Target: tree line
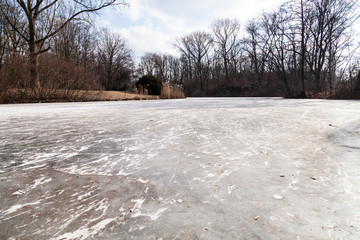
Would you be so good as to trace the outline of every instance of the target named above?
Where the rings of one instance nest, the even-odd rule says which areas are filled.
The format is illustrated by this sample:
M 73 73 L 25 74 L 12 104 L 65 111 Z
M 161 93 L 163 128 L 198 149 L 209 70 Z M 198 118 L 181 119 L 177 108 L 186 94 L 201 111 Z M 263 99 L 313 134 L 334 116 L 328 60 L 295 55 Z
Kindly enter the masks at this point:
M 107 7 L 127 5 L 125 1 L 107 0 L 96 1 L 20 0 L 0 0 L 0 94 L 17 88 L 35 97 L 40 98 L 52 91 L 63 90 L 64 96 L 71 95 L 74 89 L 95 89 L 123 91 L 130 90 L 134 87 L 134 81 L 144 75 L 153 75 L 165 83 L 182 86 L 188 96 L 266 96 L 360 98 L 359 46 L 358 34 L 353 27 L 359 18 L 360 8 L 356 0 L 291 0 L 286 2 L 275 11 L 264 13 L 252 19 L 243 27 L 236 19 L 216 19 L 208 31 L 196 31 L 174 40 L 174 46 L 179 52 L 178 56 L 160 53 L 146 53 L 136 65 L 133 51 L 123 37 L 106 29 L 96 29 L 92 23 L 92 15 Z
M 250 20 L 243 28 L 237 20 L 227 19 L 218 19 L 213 22 L 210 31 L 197 31 L 179 38 L 174 45 L 182 55 L 178 58 L 168 55 L 153 53 L 146 54 L 141 60 L 139 67 L 141 73 L 153 74 L 163 79 L 184 85 L 187 94 L 198 96 L 266 96 L 307 97 L 360 98 L 359 36 L 354 27 L 360 16 L 359 5 L 356 0 L 290 0 L 281 5 L 276 11 L 264 13 Z

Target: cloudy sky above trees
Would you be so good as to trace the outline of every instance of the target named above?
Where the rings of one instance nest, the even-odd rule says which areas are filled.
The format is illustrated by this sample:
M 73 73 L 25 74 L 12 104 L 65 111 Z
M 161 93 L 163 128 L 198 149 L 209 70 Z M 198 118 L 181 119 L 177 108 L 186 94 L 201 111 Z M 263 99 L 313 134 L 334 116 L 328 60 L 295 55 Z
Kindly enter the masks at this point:
M 97 22 L 101 27 L 105 27 L 119 33 L 128 40 L 129 44 L 135 51 L 136 58 L 140 57 L 147 52 L 158 52 L 163 53 L 178 54 L 177 50 L 173 46 L 176 40 L 186 34 L 199 30 L 208 31 L 214 20 L 218 18 L 223 18 L 238 19 L 243 27 L 252 17 L 255 17 L 265 11 L 270 11 L 274 10 L 286 0 L 184 0 L 130 0 L 130 7 L 123 7 L 120 9 L 106 9 L 99 17 Z

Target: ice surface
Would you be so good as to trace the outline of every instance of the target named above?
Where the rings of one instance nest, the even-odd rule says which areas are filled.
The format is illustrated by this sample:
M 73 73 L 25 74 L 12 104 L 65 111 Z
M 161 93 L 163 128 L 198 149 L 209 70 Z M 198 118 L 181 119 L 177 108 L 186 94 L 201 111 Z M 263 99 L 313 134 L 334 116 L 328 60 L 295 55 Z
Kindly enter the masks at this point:
M 182 100 L 116 102 L 0 105 L 0 239 L 120 239 L 177 239 L 360 239 L 360 101 L 300 100 L 286 100 L 278 98 L 191 98 Z

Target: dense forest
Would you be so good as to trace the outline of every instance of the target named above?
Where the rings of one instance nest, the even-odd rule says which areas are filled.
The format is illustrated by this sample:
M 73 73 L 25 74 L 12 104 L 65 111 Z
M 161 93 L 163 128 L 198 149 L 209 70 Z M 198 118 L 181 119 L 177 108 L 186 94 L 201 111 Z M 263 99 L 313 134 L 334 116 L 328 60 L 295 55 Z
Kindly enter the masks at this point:
M 354 27 L 360 16 L 360 9 L 357 0 L 291 0 L 286 2 L 275 11 L 264 13 L 251 19 L 244 27 L 235 19 L 215 19 L 207 31 L 200 31 L 191 33 L 174 40 L 174 46 L 178 51 L 180 57 L 156 52 L 146 54 L 137 61 L 126 39 L 108 29 L 97 29 L 92 20 L 92 15 L 104 8 L 119 5 L 126 5 L 126 2 L 113 0 L 109 1 L 30 1 L 0 0 L 0 102 L 23 101 L 27 99 L 45 99 L 53 93 L 60 91 L 63 99 L 75 98 L 73 90 L 99 90 L 134 91 L 136 80 L 145 75 L 151 75 L 168 84 L 182 87 L 187 96 L 265 96 L 343 98 L 360 98 L 360 62 L 359 35 Z M 14 99 L 13 91 L 21 92 L 22 99 Z

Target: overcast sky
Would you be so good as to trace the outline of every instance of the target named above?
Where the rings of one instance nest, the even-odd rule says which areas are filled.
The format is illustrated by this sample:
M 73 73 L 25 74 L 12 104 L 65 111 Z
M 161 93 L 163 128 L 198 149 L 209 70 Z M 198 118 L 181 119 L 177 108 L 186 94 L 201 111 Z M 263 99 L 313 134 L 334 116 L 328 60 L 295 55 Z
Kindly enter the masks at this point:
M 177 51 L 173 46 L 177 39 L 196 30 L 202 30 L 206 31 L 210 30 L 210 26 L 216 18 L 223 18 L 238 19 L 243 26 L 252 18 L 265 11 L 274 10 L 286 0 L 128 0 L 130 6 L 119 9 L 107 9 L 103 11 L 97 21 L 99 27 L 105 27 L 110 29 L 111 31 L 120 33 L 128 42 L 130 46 L 135 52 L 135 57 L 139 58 L 147 52 L 156 52 L 174 54 L 178 55 Z

